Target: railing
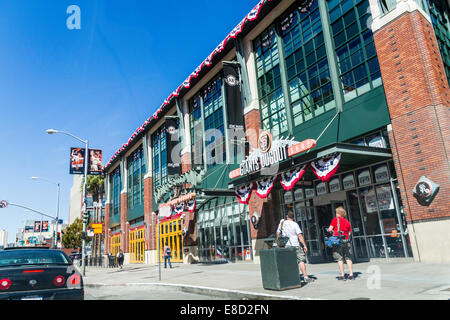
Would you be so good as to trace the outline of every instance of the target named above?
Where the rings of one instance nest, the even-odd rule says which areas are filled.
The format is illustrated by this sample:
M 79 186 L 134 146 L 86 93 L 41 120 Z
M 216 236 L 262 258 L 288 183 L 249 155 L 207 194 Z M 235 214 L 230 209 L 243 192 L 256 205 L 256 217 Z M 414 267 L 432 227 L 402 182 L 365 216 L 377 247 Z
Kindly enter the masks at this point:
M 109 268 L 113 268 L 118 266 L 117 259 L 115 256 L 105 257 L 101 256 L 99 257 L 85 257 L 85 263 L 86 267 L 94 267 Z M 80 260 L 76 261 L 77 265 L 81 266 L 81 262 Z

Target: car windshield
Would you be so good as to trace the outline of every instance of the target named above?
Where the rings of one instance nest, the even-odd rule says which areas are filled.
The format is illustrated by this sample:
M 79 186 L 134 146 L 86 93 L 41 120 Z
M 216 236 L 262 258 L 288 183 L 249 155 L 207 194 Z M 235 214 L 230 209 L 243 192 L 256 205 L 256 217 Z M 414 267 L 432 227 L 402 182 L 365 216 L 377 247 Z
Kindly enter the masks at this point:
M 60 265 L 62 264 L 67 265 L 71 264 L 71 261 L 67 259 L 65 255 L 61 252 L 57 251 L 41 250 L 21 250 L 7 250 L 0 252 L 0 267 L 10 266 L 29 265 L 50 265 L 48 264 Z

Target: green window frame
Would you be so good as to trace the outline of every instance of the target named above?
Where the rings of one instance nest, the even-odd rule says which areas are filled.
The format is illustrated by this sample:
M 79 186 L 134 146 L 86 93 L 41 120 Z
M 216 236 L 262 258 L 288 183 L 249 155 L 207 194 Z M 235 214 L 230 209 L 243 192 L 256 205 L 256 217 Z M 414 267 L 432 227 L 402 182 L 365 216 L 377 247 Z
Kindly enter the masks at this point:
M 327 0 L 331 29 L 338 65 L 343 94 L 345 103 L 381 85 L 382 85 L 381 73 L 374 42 L 372 30 L 370 29 L 372 18 L 370 8 L 369 0 Z
M 110 210 L 110 217 L 115 215 L 120 214 L 120 202 L 121 186 L 122 188 L 121 182 L 120 167 L 118 167 L 111 173 L 110 178 L 110 187 L 111 185 L 110 197 L 112 202 L 111 205 L 112 210 Z
M 272 25 L 264 31 L 254 40 L 255 56 L 255 61 L 257 77 L 259 101 L 261 113 L 261 121 L 263 129 L 270 129 L 274 138 L 288 131 L 288 125 L 285 107 L 285 98 L 283 92 L 280 65 L 280 58 L 278 50 L 278 46 L 275 25 Z
M 335 108 L 336 106 L 331 80 L 330 70 L 326 51 L 322 25 L 318 3 L 316 0 L 308 12 L 302 12 L 295 6 L 291 7 L 280 19 L 280 31 L 283 41 L 283 45 L 287 77 L 289 95 L 294 121 L 294 127 L 299 125 L 327 111 Z
M 194 166 L 203 164 L 203 125 L 201 101 L 201 95 L 198 95 L 191 99 L 189 104 L 190 108 L 190 121 L 191 143 L 191 162 Z
M 204 164 L 204 151 L 206 154 L 207 166 L 208 170 L 218 164 L 226 163 L 225 123 L 224 116 L 224 101 L 222 75 L 220 72 L 196 94 L 190 101 L 190 118 L 191 140 L 192 163 L 195 165 Z M 205 141 L 205 150 L 203 150 L 203 144 Z M 222 156 L 215 154 L 221 152 Z M 216 135 L 219 132 L 221 136 Z
M 448 83 L 450 84 L 450 9 L 448 4 L 444 1 L 429 0 L 425 0 L 427 3 L 429 12 L 433 27 L 435 32 L 438 45 L 440 51 L 446 74 Z
M 144 183 L 145 165 L 143 147 L 141 146 L 130 155 L 127 159 L 127 206 L 130 210 L 135 207 L 144 203 Z
M 151 137 L 152 151 L 152 178 L 153 188 L 158 187 L 168 181 L 167 155 L 166 144 L 166 130 L 164 125 L 159 128 L 153 133 Z

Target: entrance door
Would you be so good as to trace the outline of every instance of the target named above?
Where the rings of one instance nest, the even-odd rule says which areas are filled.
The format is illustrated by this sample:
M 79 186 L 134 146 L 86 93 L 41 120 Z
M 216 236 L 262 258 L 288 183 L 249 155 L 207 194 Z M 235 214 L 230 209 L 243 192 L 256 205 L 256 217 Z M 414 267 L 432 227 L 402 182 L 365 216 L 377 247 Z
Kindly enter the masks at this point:
M 325 230 L 330 226 L 331 221 L 334 216 L 332 209 L 332 204 L 327 204 L 316 207 L 317 211 L 318 225 L 319 226 L 320 234 L 321 252 L 325 262 L 332 262 L 332 249 L 325 247 L 325 239 L 326 234 Z
M 322 261 L 322 252 L 320 242 L 320 238 L 319 229 L 317 228 L 316 213 L 316 209 L 313 207 L 302 207 L 301 204 L 296 204 L 295 209 L 296 216 L 297 222 L 302 230 L 303 234 L 308 250 L 307 255 L 309 263 L 316 263 Z

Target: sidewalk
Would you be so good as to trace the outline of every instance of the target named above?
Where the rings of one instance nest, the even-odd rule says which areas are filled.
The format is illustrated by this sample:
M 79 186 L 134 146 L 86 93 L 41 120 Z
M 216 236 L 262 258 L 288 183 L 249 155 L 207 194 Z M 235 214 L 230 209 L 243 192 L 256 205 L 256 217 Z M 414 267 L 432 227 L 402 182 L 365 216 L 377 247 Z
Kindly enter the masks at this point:
M 393 262 L 378 261 L 367 263 L 354 264 L 354 272 L 357 277 L 355 281 L 337 281 L 338 268 L 336 263 L 318 264 L 311 264 L 307 265 L 308 274 L 317 280 L 300 288 L 281 291 L 266 290 L 262 286 L 260 265 L 256 263 L 198 264 L 173 264 L 174 269 L 165 269 L 161 264 L 161 280 L 159 280 L 159 270 L 158 265 L 143 265 L 138 264 L 126 265 L 122 269 L 112 268 L 86 267 L 86 274 L 83 280 L 87 291 L 89 287 L 104 286 L 148 286 L 149 290 L 155 286 L 171 286 L 183 291 L 188 292 L 232 299 L 293 299 L 297 300 L 310 299 L 322 299 L 345 300 L 353 299 L 366 300 L 450 300 L 450 265 L 428 264 L 409 262 Z

